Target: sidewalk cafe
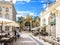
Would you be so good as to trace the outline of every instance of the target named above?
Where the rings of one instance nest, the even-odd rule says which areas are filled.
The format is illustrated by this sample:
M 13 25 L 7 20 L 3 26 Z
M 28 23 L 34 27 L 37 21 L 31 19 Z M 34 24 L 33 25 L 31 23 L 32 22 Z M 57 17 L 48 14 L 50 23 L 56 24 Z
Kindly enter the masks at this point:
M 10 43 L 10 45 L 14 44 L 12 43 L 15 39 L 16 41 L 16 36 L 15 38 L 14 32 L 13 32 L 16 27 L 19 27 L 19 24 L 13 21 L 7 19 L 1 18 L 0 19 L 0 44 L 3 45 L 1 44 L 5 45 L 9 45 L 7 44 Z
M 14 27 L 19 27 L 19 24 L 14 21 L 8 20 L 9 19 L 0 18 L 0 32 L 1 30 L 4 31 L 12 31 Z

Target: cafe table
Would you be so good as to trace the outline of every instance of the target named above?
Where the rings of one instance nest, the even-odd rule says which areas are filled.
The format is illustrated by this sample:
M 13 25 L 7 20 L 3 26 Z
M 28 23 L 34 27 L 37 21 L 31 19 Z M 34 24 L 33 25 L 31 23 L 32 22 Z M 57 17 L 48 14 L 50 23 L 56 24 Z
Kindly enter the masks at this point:
M 0 33 L 0 37 L 5 37 L 6 35 L 6 33 Z
M 10 38 L 6 37 L 1 38 L 1 42 L 0 40 L 1 44 L 7 44 Z

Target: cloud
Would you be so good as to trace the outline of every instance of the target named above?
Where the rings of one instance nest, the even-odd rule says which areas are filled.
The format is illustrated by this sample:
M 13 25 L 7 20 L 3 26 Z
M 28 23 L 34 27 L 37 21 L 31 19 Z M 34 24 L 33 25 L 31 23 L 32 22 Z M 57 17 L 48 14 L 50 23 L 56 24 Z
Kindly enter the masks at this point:
M 24 17 L 26 17 L 20 14 L 17 14 L 16 16 L 17 18 L 22 16 Z
M 45 4 L 43 4 L 43 8 L 46 8 L 47 5 Z
M 17 11 L 17 13 L 29 13 L 29 11 Z
M 7 1 L 12 1 L 15 5 L 16 1 L 24 2 L 22 1 L 29 2 L 31 1 L 29 0 L 4 0 Z
M 17 11 L 17 17 L 22 17 L 20 16 L 26 17 L 29 13 L 30 16 L 34 16 L 35 14 L 33 12 L 27 11 Z
M 18 1 L 20 1 L 23 2 L 21 1 L 30 2 L 30 0 L 15 0 Z
M 15 2 L 16 4 L 16 0 L 12 0 L 14 4 Z
M 13 1 L 11 2 L 16 3 L 17 0 L 4 0 L 7 1 Z
M 22 17 L 21 16 L 25 18 L 26 18 L 27 14 L 28 14 L 33 17 L 35 16 L 39 16 L 37 15 L 33 12 L 27 11 L 17 11 L 16 19 L 18 20 L 18 17 Z

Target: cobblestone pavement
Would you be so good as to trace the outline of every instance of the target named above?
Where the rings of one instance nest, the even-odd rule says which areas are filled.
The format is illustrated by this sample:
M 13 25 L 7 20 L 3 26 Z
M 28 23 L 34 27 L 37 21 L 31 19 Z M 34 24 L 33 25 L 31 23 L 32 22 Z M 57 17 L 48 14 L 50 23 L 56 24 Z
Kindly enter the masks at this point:
M 26 34 L 25 34 L 21 35 L 21 36 L 17 41 L 12 44 L 14 45 L 37 45 L 37 43 L 33 40 Z
M 43 45 L 43 44 L 30 36 L 30 33 L 26 32 L 22 32 L 21 34 L 20 32 L 20 38 L 15 41 L 14 41 L 10 44 L 7 45 Z M 3 43 L 2 45 L 4 45 Z M 0 43 L 0 45 L 1 45 L 1 44 Z

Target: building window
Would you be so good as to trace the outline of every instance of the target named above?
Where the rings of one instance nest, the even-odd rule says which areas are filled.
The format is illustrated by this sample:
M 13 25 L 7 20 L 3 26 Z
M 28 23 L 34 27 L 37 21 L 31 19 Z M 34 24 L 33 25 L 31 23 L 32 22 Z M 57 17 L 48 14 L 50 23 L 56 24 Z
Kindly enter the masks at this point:
M 43 23 L 44 27 L 46 24 L 46 20 L 44 18 Z
M 9 19 L 9 14 L 6 14 L 5 17 L 7 19 Z
M 5 26 L 5 30 L 9 31 L 7 30 L 9 30 L 9 26 Z
M 56 18 L 55 14 L 51 14 L 50 24 L 53 25 L 57 24 L 56 23 Z
M 6 11 L 7 12 L 9 12 L 9 8 L 7 6 Z
M 2 26 L 0 26 L 0 30 L 2 30 Z
M 2 15 L 0 12 L 0 17 L 1 19 Z
M 2 8 L 0 6 L 0 11 L 2 11 Z

